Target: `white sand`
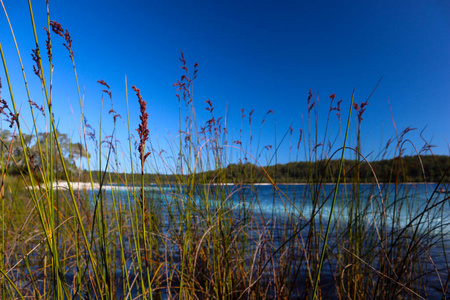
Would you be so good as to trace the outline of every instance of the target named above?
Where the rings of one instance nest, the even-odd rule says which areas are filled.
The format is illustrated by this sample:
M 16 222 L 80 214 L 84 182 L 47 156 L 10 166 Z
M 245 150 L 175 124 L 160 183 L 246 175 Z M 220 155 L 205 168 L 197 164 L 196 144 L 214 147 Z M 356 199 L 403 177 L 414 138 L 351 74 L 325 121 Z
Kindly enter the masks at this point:
M 99 189 L 100 187 L 99 183 L 95 183 L 91 184 L 90 182 L 71 182 L 72 189 L 77 190 L 91 190 L 93 186 L 94 189 Z M 56 182 L 53 182 L 53 187 L 54 189 L 63 190 L 69 190 L 69 187 L 67 181 L 60 181 Z M 112 189 L 113 185 L 103 185 L 102 189 Z M 44 188 L 44 185 L 42 183 L 41 188 Z
M 94 189 L 98 189 L 99 188 L 99 184 L 98 183 L 94 183 L 92 184 L 89 182 L 71 182 L 71 185 L 74 190 L 78 190 L 91 189 L 93 185 Z M 53 188 L 58 189 L 64 190 L 68 190 L 69 189 L 67 181 L 59 181 L 53 183 Z

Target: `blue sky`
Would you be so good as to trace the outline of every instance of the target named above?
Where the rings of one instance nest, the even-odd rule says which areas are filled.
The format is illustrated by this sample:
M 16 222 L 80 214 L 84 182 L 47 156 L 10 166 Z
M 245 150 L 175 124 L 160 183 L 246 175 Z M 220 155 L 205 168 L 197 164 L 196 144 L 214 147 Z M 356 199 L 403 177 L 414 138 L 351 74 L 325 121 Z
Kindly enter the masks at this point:
M 169 139 L 178 135 L 178 105 L 173 84 L 182 74 L 178 57 L 182 49 L 190 68 L 198 61 L 199 71 L 194 86 L 194 97 L 200 122 L 208 120 L 205 101 L 211 99 L 216 117 L 226 114 L 231 141 L 239 138 L 242 108 L 246 116 L 254 108 L 252 133 L 259 135 L 260 124 L 267 112 L 272 109 L 275 113 L 266 117 L 261 136 L 261 147 L 278 143 L 289 128 L 294 128 L 291 145 L 297 144 L 299 129 L 307 131 L 308 108 L 307 101 L 309 88 L 319 100 L 318 141 L 324 136 L 331 94 L 336 93 L 336 101 L 342 99 L 342 121 L 346 122 L 353 88 L 357 103 L 365 101 L 382 76 L 382 81 L 369 101 L 362 125 L 362 153 L 375 159 L 390 138 L 395 138 L 394 120 L 398 133 L 409 127 L 418 129 L 406 134 L 419 150 L 424 146 L 419 133 L 425 128 L 423 135 L 434 147 L 434 154 L 449 154 L 450 72 L 450 5 L 448 1 L 172 1 L 54 1 L 50 1 L 50 18 L 61 23 L 71 33 L 78 76 L 85 100 L 85 112 L 88 122 L 99 132 L 102 89 L 97 80 L 104 79 L 111 87 L 115 110 L 126 118 L 125 89 L 125 72 L 127 76 L 130 106 L 131 128 L 137 128 L 139 121 L 139 105 L 130 85 L 137 85 L 148 104 L 149 127 L 153 144 L 165 148 Z M 79 134 L 79 104 L 72 66 L 66 49 L 61 45 L 63 41 L 55 36 L 53 40 L 54 61 L 54 110 L 60 130 L 68 133 L 76 139 Z M 4 1 L 16 35 L 35 102 L 42 103 L 39 81 L 32 71 L 31 50 L 35 45 L 26 1 Z M 0 38 L 14 86 L 15 100 L 22 104 L 22 116 L 27 120 L 29 114 L 19 66 L 6 19 L 2 13 L 0 19 Z M 41 47 L 45 49 L 46 1 L 32 1 Z M 278 154 L 277 161 L 283 163 L 296 158 L 292 151 L 289 157 L 289 133 Z M 111 118 L 106 114 L 110 108 L 109 100 L 105 98 L 103 136 L 111 134 Z M 119 121 L 118 135 L 123 151 L 127 151 L 127 134 L 124 124 Z M 0 74 L 3 85 L 2 98 L 9 99 L 3 68 Z M 351 146 L 355 146 L 356 114 L 353 113 Z M 337 133 L 337 119 L 333 113 L 330 120 L 331 132 Z M 270 159 L 272 151 L 261 156 L 263 166 Z M 248 141 L 248 118 L 242 129 Z M 408 145 L 406 154 L 414 154 Z M 305 159 L 304 150 L 298 157 Z

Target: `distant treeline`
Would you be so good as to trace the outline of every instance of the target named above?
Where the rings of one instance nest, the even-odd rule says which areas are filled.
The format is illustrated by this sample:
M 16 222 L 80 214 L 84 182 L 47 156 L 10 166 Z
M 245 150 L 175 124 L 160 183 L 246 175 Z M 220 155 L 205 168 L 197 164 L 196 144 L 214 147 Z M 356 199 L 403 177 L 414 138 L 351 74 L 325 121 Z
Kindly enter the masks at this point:
M 323 160 L 314 162 L 293 162 L 262 167 L 250 163 L 240 164 L 230 164 L 225 168 L 186 176 L 176 175 L 148 174 L 144 175 L 146 183 L 155 182 L 166 183 L 176 182 L 176 178 L 182 178 L 187 181 L 193 179 L 199 183 L 268 183 L 272 181 L 276 183 L 336 182 L 340 160 Z M 340 181 L 369 183 L 377 181 L 385 183 L 406 182 L 439 182 L 443 177 L 443 182 L 450 183 L 450 156 L 429 156 L 415 156 L 406 156 L 398 158 L 370 162 L 370 165 L 364 161 L 350 160 L 344 160 L 344 170 Z M 121 173 L 115 178 L 124 178 L 125 174 Z M 135 180 L 140 180 L 140 174 L 135 174 Z M 131 177 L 128 173 L 128 182 Z
M 450 156 L 421 156 L 421 162 L 417 156 L 406 156 L 404 157 L 370 162 L 370 165 L 364 161 L 349 160 L 345 160 L 343 172 L 341 175 L 341 181 L 370 183 L 375 181 L 375 177 L 380 182 L 438 182 L 444 177 L 444 182 L 450 182 L 450 176 L 449 172 L 450 162 Z M 225 178 L 230 182 L 244 182 L 248 181 L 266 183 L 272 181 L 279 183 L 301 183 L 316 182 L 320 181 L 325 182 L 335 182 L 337 178 L 339 169 L 339 160 L 323 160 L 315 162 L 294 162 L 264 167 L 259 167 L 249 163 L 243 164 L 232 164 L 220 171 L 224 173 Z M 218 177 L 218 171 L 205 173 L 205 179 L 213 180 L 214 176 Z

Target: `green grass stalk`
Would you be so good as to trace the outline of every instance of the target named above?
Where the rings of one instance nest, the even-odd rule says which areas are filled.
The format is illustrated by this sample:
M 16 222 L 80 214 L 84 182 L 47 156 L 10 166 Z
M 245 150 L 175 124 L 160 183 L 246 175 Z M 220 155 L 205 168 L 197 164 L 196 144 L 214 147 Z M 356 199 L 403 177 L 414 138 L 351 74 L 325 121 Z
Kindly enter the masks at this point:
M 321 271 L 323 264 L 328 245 L 327 245 L 329 233 L 330 231 L 334 208 L 336 201 L 340 179 L 343 167 L 344 156 L 345 152 L 347 139 L 349 130 L 351 117 L 351 113 L 353 108 L 354 94 L 354 90 L 352 93 L 351 103 L 348 118 L 346 131 L 344 139 L 344 144 L 342 149 L 342 153 L 338 175 L 336 182 L 335 187 L 330 213 L 328 220 L 327 228 L 324 240 L 317 273 L 314 283 L 313 299 L 316 299 L 317 292 L 320 279 Z
M 83 237 L 85 245 L 93 264 L 94 268 L 94 272 L 97 283 L 99 287 L 101 286 L 100 282 L 102 281 L 97 271 L 97 264 L 88 240 L 86 232 L 84 228 L 82 219 L 70 180 L 70 179 L 64 160 L 55 125 L 51 111 L 50 112 L 49 116 L 50 118 L 50 125 L 53 130 L 58 153 L 60 158 L 66 181 L 68 185 L 69 191 L 73 206 L 75 210 L 77 218 Z M 41 57 L 39 49 L 39 45 L 31 2 L 31 0 L 28 1 L 30 14 L 34 35 L 38 57 Z M 41 58 L 39 61 L 40 69 L 42 76 L 43 86 L 45 93 L 47 101 L 47 105 L 50 109 L 52 105 L 49 96 L 45 80 L 45 76 Z M 25 149 L 22 135 L 19 128 L 20 137 L 21 135 L 22 146 L 24 150 L 24 155 L 26 156 Z M 31 171 L 29 165 L 28 158 L 26 157 L 28 171 L 31 175 Z M 63 275 L 62 270 L 57 275 Z M 74 65 L 73 55 L 71 55 L 73 63 Z M 14 103 L 14 109 L 17 116 L 17 114 Z M 75 77 L 76 75 L 76 70 L 74 66 Z M 62 280 L 61 276 L 57 276 Z M 5 68 L 6 70 L 6 65 L 4 61 Z M 58 264 L 58 261 L 53 263 Z M 33 196 L 37 199 L 36 195 Z

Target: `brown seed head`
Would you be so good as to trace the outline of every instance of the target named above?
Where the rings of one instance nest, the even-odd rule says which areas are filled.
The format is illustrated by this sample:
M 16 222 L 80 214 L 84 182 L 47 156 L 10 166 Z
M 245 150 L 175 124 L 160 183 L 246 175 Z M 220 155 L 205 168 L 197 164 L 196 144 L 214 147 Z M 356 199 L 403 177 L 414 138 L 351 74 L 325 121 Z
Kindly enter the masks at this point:
M 50 25 L 52 29 L 53 32 L 58 35 L 62 37 L 64 37 L 64 30 L 61 25 L 61 24 L 55 21 L 50 21 Z
M 140 118 L 141 122 L 138 127 L 137 131 L 139 135 L 140 139 L 138 150 L 141 155 L 141 162 L 142 166 L 143 166 L 145 159 L 148 155 L 149 153 L 145 154 L 145 142 L 148 140 L 149 136 L 149 130 L 147 129 L 148 125 L 148 114 L 146 111 L 147 104 L 143 99 L 141 95 L 140 91 L 137 87 L 133 85 L 132 88 L 136 93 L 140 107 L 140 114 L 141 112 Z
M 70 53 L 70 57 L 73 58 L 74 54 L 71 48 L 72 44 L 72 40 L 69 31 L 66 29 L 65 31 L 62 27 L 61 24 L 55 21 L 50 21 L 50 24 L 53 32 L 58 35 L 64 38 L 66 42 L 64 43 L 63 44 L 69 52 Z
M 39 49 L 40 48 L 35 48 L 37 49 L 32 49 L 32 54 L 31 52 L 32 59 L 35 63 L 35 65 L 33 65 L 33 70 L 36 75 L 40 78 L 41 78 L 40 62 Z
M 108 88 L 109 90 L 110 88 L 110 86 L 103 80 L 99 80 L 96 82 Z
M 331 100 L 332 102 L 335 98 L 335 93 L 331 94 L 329 97 Z
M 309 90 L 308 97 L 308 114 L 311 111 L 315 104 L 315 102 L 311 103 L 312 96 L 312 92 L 310 88 Z
M 70 57 L 74 58 L 73 57 L 73 52 L 71 48 L 72 44 L 72 40 L 70 35 L 67 29 L 65 31 L 64 37 L 66 41 L 66 43 L 63 43 L 63 44 L 69 52 L 70 53 Z
M 51 37 L 49 29 L 48 29 L 44 27 L 44 31 L 45 30 L 47 34 L 47 38 L 46 43 L 47 53 L 49 61 L 52 61 L 52 54 L 51 47 L 52 49 L 51 42 Z

